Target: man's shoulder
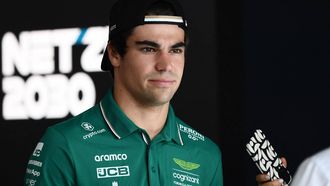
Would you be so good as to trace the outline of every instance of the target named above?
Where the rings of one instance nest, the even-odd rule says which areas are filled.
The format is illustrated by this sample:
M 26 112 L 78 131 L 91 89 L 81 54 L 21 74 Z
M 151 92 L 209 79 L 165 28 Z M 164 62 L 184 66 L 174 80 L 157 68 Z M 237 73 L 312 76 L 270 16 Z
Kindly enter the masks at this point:
M 70 136 L 72 137 L 81 133 L 81 131 L 92 131 L 102 125 L 103 121 L 103 119 L 99 110 L 99 107 L 100 106 L 96 105 L 77 115 L 48 127 L 47 132 L 46 134 L 51 132 L 48 131 L 57 131 L 55 132 L 64 136 Z
M 220 153 L 220 150 L 218 146 L 213 140 L 199 132 L 197 129 L 195 129 L 188 124 L 179 119 L 177 119 L 178 128 L 180 132 L 180 134 L 183 140 L 184 145 L 187 145 L 195 148 L 199 148 L 200 150 L 209 152 L 217 154 Z

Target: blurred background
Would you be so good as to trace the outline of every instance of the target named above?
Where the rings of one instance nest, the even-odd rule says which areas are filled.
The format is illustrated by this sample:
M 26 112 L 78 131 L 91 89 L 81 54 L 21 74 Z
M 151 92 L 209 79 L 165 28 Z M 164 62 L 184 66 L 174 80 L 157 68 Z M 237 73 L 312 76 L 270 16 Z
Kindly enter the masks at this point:
M 326 0 L 312 0 L 270 1 L 252 0 L 228 1 L 217 0 L 199 1 L 182 0 L 189 23 L 190 42 L 183 81 L 181 87 L 172 102 L 179 117 L 199 131 L 216 142 L 222 150 L 225 186 L 256 186 L 255 175 L 259 172 L 245 150 L 245 145 L 255 129 L 262 129 L 279 154 L 287 158 L 290 172 L 294 174 L 300 162 L 308 156 L 330 145 L 330 116 L 330 62 L 330 2 Z M 97 0 L 92 2 L 72 1 L 11 1 L 5 0 L 0 8 L 1 74 L 1 108 L 0 123 L 2 151 L 1 185 L 22 185 L 28 159 L 46 128 L 75 115 L 87 109 L 97 103 L 112 85 L 111 74 L 100 71 L 101 56 L 107 40 L 107 29 L 109 10 L 114 1 Z

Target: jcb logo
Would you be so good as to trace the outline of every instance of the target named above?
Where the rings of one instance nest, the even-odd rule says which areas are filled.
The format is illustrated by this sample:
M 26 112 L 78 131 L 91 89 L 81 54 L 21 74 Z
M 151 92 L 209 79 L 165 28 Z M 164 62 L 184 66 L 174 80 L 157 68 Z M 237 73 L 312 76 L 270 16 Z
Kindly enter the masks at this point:
M 104 178 L 117 177 L 130 176 L 129 169 L 129 167 L 127 166 L 119 166 L 115 167 L 105 167 L 97 168 L 97 178 Z

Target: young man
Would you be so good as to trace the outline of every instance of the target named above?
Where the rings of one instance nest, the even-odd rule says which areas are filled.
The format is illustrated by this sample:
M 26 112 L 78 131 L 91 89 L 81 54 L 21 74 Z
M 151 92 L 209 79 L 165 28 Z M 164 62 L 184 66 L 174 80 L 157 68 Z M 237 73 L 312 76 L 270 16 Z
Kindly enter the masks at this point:
M 173 109 L 170 105 L 170 101 L 180 85 L 185 63 L 185 53 L 187 41 L 187 23 L 182 8 L 176 0 L 119 0 L 111 10 L 109 30 L 109 42 L 102 61 L 102 69 L 111 71 L 114 78 L 114 86 L 103 99 L 100 103 L 83 113 L 59 124 L 49 127 L 34 151 L 28 164 L 25 185 L 62 185 L 73 185 L 90 186 L 95 185 L 120 186 L 135 185 L 139 186 L 148 185 L 182 185 L 223 186 L 221 153 L 217 145 L 207 138 L 176 117 Z

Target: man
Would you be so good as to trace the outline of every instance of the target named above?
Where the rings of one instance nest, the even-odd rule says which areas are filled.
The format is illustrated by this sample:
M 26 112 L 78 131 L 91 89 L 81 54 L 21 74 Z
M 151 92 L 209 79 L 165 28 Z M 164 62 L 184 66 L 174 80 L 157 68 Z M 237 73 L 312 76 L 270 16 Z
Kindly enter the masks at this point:
M 49 127 L 34 151 L 29 162 L 25 179 L 25 185 L 62 185 L 80 185 L 84 186 L 99 185 L 115 186 L 130 185 L 138 186 L 149 185 L 197 185 L 204 186 L 208 185 L 223 186 L 221 153 L 217 145 L 207 138 L 176 117 L 173 109 L 170 105 L 170 101 L 180 85 L 185 63 L 185 56 L 187 41 L 187 23 L 182 8 L 176 0 L 119 0 L 113 7 L 110 14 L 109 37 L 109 42 L 102 61 L 102 69 L 111 71 L 114 78 L 114 86 L 103 99 L 100 103 L 83 113 L 59 124 Z
M 326 149 L 325 149 L 306 159 L 302 162 L 294 176 L 291 186 L 330 186 L 330 171 L 329 173 L 330 167 L 330 147 Z

